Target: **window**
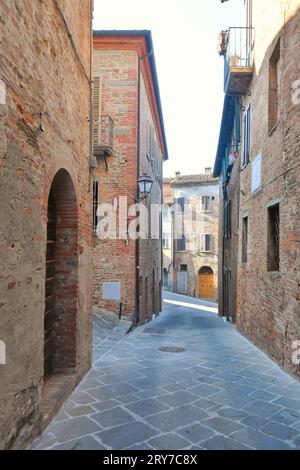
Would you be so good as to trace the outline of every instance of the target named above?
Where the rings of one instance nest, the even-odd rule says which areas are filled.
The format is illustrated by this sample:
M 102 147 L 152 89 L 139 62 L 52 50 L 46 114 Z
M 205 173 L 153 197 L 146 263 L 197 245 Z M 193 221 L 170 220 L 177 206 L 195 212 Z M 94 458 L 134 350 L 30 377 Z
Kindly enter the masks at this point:
M 212 250 L 212 245 L 213 239 L 212 235 L 208 234 L 202 234 L 200 240 L 200 251 L 205 252 L 211 252 Z
M 280 268 L 280 215 L 279 204 L 277 204 L 268 208 L 268 236 L 267 259 L 267 268 L 269 272 L 279 272 Z
M 202 199 L 202 211 L 206 211 L 207 212 L 212 210 L 212 200 L 210 196 L 203 196 Z
M 279 68 L 280 58 L 280 39 L 279 39 L 272 55 L 270 59 L 269 68 L 269 133 L 273 130 L 277 123 L 278 117 L 278 98 L 279 90 L 280 72 Z
M 249 106 L 243 117 L 243 158 L 242 163 L 244 168 L 249 162 L 250 160 L 250 149 L 251 129 L 251 107 L 249 104 Z
M 95 76 L 93 80 L 93 121 L 94 125 L 93 130 L 93 142 L 95 146 L 99 145 L 99 123 L 101 111 L 101 80 L 99 76 Z
M 184 235 L 182 235 L 182 238 L 177 240 L 177 251 L 186 251 L 186 239 Z
M 93 184 L 93 233 L 96 234 L 97 227 L 98 223 L 98 217 L 97 212 L 99 204 L 99 185 L 98 181 L 94 181 Z
M 242 227 L 242 261 L 243 263 L 247 263 L 248 259 L 248 218 L 247 216 L 243 218 Z
M 227 238 L 231 238 L 231 201 L 229 201 L 225 204 L 224 209 L 224 236 Z
M 177 199 L 177 203 L 179 207 L 179 211 L 180 209 L 183 214 L 185 210 L 185 198 L 183 197 L 181 197 Z
M 187 272 L 188 270 L 188 266 L 185 264 L 181 264 L 180 267 L 180 271 L 183 272 Z

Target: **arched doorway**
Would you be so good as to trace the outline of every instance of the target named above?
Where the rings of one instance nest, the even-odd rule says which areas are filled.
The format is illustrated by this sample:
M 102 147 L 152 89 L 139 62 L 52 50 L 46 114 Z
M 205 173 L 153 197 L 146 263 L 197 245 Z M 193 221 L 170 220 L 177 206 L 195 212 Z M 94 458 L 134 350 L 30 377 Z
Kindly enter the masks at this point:
M 200 298 L 211 299 L 215 299 L 215 283 L 214 274 L 213 270 L 209 267 L 205 266 L 200 269 L 198 275 L 198 295 Z
M 70 175 L 66 170 L 62 169 L 54 176 L 48 199 L 47 220 L 46 276 L 45 285 L 44 345 L 44 381 L 54 375 L 74 372 L 76 367 L 76 331 L 77 309 L 78 267 L 78 219 L 76 195 Z

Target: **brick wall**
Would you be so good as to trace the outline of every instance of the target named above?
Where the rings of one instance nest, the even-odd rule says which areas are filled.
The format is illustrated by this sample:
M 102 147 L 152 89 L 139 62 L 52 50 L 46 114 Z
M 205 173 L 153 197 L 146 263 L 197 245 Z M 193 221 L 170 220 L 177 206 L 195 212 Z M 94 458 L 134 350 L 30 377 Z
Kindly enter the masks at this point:
M 1 245 L 0 306 L 0 335 L 7 347 L 7 365 L 1 366 L 0 397 L 0 448 L 12 447 L 17 448 L 23 447 L 30 437 L 38 431 L 41 422 L 40 415 L 41 394 L 44 384 L 44 332 L 47 214 L 49 192 L 55 176 L 61 168 L 65 170 L 77 202 L 76 226 L 77 233 L 68 247 L 76 259 L 68 274 L 61 272 L 61 293 L 57 290 L 57 303 L 63 310 L 74 313 L 71 338 L 61 347 L 65 349 L 63 368 L 71 369 L 78 379 L 89 369 L 91 356 L 90 251 L 91 240 L 90 233 L 91 199 L 89 172 L 90 141 L 89 136 L 90 92 L 90 49 L 91 1 L 87 0 L 70 2 L 50 0 L 46 2 L 35 0 L 22 2 L 3 0 L 0 5 L 0 78 L 6 83 L 6 104 L 0 104 L 0 195 L 1 199 L 0 218 Z M 72 217 L 71 212 L 62 208 L 66 216 L 59 229 L 66 246 L 69 232 L 67 218 Z M 43 113 L 44 132 L 36 131 L 42 120 L 37 113 Z M 76 350 L 70 363 L 67 358 L 69 348 Z M 69 311 L 65 304 L 65 300 L 74 299 Z M 72 274 L 75 278 L 68 284 Z
M 149 238 L 144 240 L 139 240 L 139 264 L 140 268 L 139 272 L 140 280 L 140 320 L 142 323 L 152 319 L 152 315 L 160 313 L 161 309 L 162 269 L 162 250 L 161 231 L 162 225 L 160 220 L 154 221 L 154 217 L 149 217 L 149 224 L 154 225 L 156 223 L 159 233 L 159 239 L 151 238 L 150 228 L 148 226 Z M 140 175 L 147 174 L 152 178 L 153 182 L 152 190 L 146 201 L 146 207 L 151 210 L 152 205 L 161 205 L 162 201 L 162 153 L 158 145 L 158 137 L 147 94 L 143 74 L 141 74 L 141 109 L 140 148 Z M 151 127 L 153 130 L 153 137 L 151 142 Z M 159 219 L 162 219 L 160 214 Z
M 161 190 L 155 167 L 151 166 L 150 135 L 150 125 L 153 129 L 153 139 L 158 142 L 150 101 L 149 90 L 145 83 L 150 81 L 141 62 L 140 82 L 139 75 L 138 45 L 123 38 L 99 38 L 96 33 L 94 44 L 94 76 L 100 77 L 101 88 L 100 97 L 100 114 L 109 114 L 114 122 L 114 155 L 107 158 L 107 167 L 103 158 L 99 158 L 94 173 L 94 179 L 99 182 L 99 203 L 112 203 L 114 197 L 127 197 L 128 207 L 135 203 L 137 196 L 137 174 L 147 173 L 154 181 L 151 194 L 144 203 L 148 207 L 161 201 Z M 140 311 L 139 321 L 144 322 L 160 311 L 161 261 L 161 240 L 133 240 L 115 239 L 99 240 L 95 235 L 93 245 L 93 303 L 98 308 L 118 313 L 119 302 L 103 300 L 103 282 L 121 282 L 121 301 L 123 305 L 122 314 L 134 320 L 138 309 L 137 288 L 140 289 L 139 297 Z M 138 106 L 140 96 L 140 118 L 138 127 Z M 129 225 L 135 218 L 134 214 L 128 218 Z M 123 44 L 119 48 L 114 42 L 119 40 Z M 162 154 L 158 149 L 160 162 L 162 165 Z M 142 38 L 137 38 L 139 44 Z M 136 269 L 139 265 L 138 275 Z M 137 247 L 139 254 L 137 258 Z
M 100 109 L 102 114 L 109 114 L 114 122 L 114 145 L 115 155 L 107 158 L 107 169 L 104 159 L 98 159 L 98 165 L 94 173 L 94 177 L 99 183 L 99 203 L 112 204 L 113 198 L 123 196 L 128 197 L 128 206 L 134 204 L 137 190 L 137 110 L 138 88 L 138 58 L 136 50 L 102 50 L 95 45 L 94 56 L 94 76 L 99 76 L 101 85 Z M 104 300 L 102 293 L 103 282 L 121 282 L 121 301 L 123 305 L 123 314 L 132 318 L 136 311 L 135 268 L 136 264 L 135 255 L 135 240 L 99 240 L 95 235 L 93 245 L 93 302 L 95 306 L 109 311 L 118 312 L 119 303 Z
M 299 279 L 299 208 L 300 192 L 299 188 L 300 116 L 299 104 L 293 103 L 291 93 L 293 83 L 300 78 L 300 1 L 272 1 L 262 2 L 254 0 L 254 11 L 253 24 L 256 30 L 255 51 L 255 74 L 250 88 L 251 96 L 243 99 L 244 107 L 251 101 L 252 117 L 251 155 L 249 164 L 241 173 L 241 213 L 249 213 L 248 263 L 243 263 L 241 259 L 241 235 L 239 246 L 237 311 L 237 326 L 244 333 L 283 367 L 300 376 L 299 367 L 292 363 L 292 343 L 300 340 Z M 267 272 L 268 206 L 275 200 L 280 201 L 280 272 Z M 268 115 L 269 83 L 269 61 L 280 38 L 280 42 L 278 121 L 270 133 Z M 262 182 L 261 189 L 255 193 L 251 193 L 251 174 L 252 162 L 258 153 L 262 154 Z

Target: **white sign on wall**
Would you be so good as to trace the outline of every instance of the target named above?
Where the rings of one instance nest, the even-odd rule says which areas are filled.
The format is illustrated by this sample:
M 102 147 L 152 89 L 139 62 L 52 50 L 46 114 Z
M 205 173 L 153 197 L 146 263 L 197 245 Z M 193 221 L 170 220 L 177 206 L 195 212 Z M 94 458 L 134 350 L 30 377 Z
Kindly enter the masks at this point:
M 251 191 L 254 192 L 260 189 L 262 184 L 262 155 L 258 154 L 252 164 L 252 176 L 251 187 Z
M 121 283 L 119 282 L 104 282 L 103 285 L 103 299 L 106 300 L 114 300 L 118 301 L 121 300 Z

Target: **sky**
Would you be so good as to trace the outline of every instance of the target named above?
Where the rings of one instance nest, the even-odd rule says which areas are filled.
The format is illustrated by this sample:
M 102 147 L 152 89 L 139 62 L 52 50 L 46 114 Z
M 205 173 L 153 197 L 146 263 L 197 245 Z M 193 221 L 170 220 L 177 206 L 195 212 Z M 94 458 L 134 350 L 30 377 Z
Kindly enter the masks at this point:
M 218 41 L 220 31 L 231 26 L 244 26 L 244 0 L 231 0 L 223 4 L 217 0 L 95 0 L 94 17 L 94 29 L 151 29 L 153 38 L 154 47 L 169 155 L 169 161 L 164 163 L 164 177 L 173 176 L 177 170 L 186 175 L 203 173 L 206 167 L 213 167 L 218 141 L 223 103 L 223 60 L 218 54 Z

